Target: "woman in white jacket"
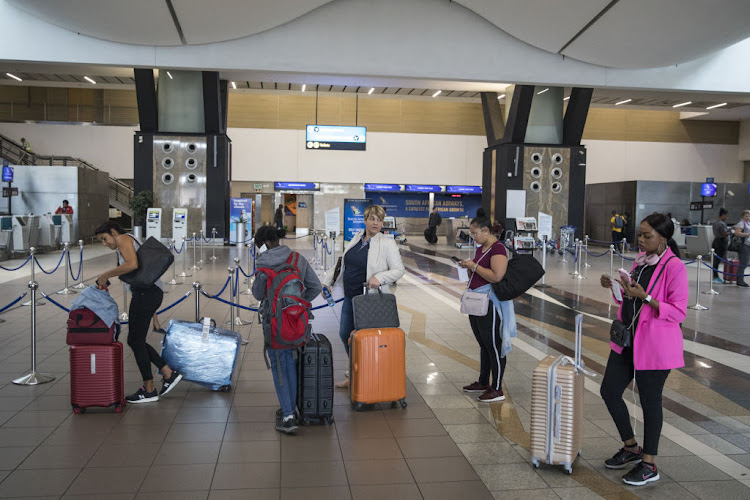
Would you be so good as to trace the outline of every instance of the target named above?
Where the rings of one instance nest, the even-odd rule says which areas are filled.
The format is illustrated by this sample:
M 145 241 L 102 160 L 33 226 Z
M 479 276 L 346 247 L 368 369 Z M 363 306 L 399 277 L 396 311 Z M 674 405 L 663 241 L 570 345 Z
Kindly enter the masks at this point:
M 349 337 L 354 328 L 352 301 L 353 297 L 363 294 L 363 283 L 367 283 L 368 288 L 376 288 L 389 285 L 399 279 L 404 274 L 404 268 L 397 245 L 393 239 L 388 238 L 380 233 L 385 215 L 384 209 L 377 205 L 371 205 L 364 210 L 365 230 L 356 235 L 345 248 L 337 281 L 333 283 L 333 275 L 329 275 L 324 281 L 323 286 L 327 289 L 338 283 L 343 283 L 344 296 L 340 321 L 340 336 L 348 355 L 349 351 Z M 337 386 L 348 387 L 348 381 Z

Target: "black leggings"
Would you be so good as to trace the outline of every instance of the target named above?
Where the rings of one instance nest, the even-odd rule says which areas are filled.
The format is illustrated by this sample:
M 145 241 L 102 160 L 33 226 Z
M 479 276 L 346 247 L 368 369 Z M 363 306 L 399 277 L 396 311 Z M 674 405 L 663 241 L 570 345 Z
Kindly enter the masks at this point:
M 633 353 L 631 348 L 624 348 L 621 355 L 611 350 L 600 392 L 615 423 L 623 442 L 630 440 L 634 435 L 627 406 L 623 398 L 624 391 L 633 379 L 634 375 Z M 671 370 L 640 370 L 635 372 L 635 376 L 644 417 L 644 436 L 643 453 L 650 455 L 657 455 L 660 436 L 663 420 L 662 395 L 664 385 Z
M 469 315 L 470 325 L 477 341 L 480 347 L 480 374 L 478 382 L 483 385 L 490 385 L 490 373 L 492 376 L 492 387 L 496 390 L 501 390 L 501 384 L 506 364 L 506 358 L 501 356 L 502 334 L 502 320 L 490 301 L 487 314 L 484 316 L 477 316 Z M 495 327 L 493 332 L 493 315 L 495 322 Z
M 132 297 L 129 309 L 129 330 L 127 342 L 134 354 L 135 359 L 144 381 L 152 380 L 151 362 L 159 369 L 163 368 L 166 364 L 154 348 L 146 343 L 150 323 L 154 314 L 162 303 L 163 293 L 156 285 L 146 289 L 131 290 Z

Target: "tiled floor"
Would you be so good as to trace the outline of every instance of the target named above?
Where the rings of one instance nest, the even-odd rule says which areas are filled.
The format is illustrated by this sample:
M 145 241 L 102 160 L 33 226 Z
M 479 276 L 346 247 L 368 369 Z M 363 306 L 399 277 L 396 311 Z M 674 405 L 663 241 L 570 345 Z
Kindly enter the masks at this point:
M 460 392 L 460 386 L 477 379 L 478 351 L 466 318 L 458 312 L 459 283 L 447 257 L 460 252 L 442 245 L 425 249 L 419 244 L 400 247 L 408 271 L 396 289 L 403 327 L 407 334 L 407 409 L 382 405 L 368 412 L 351 411 L 345 391 L 336 392 L 333 426 L 302 428 L 297 436 L 279 435 L 273 428 L 276 396 L 262 357 L 262 343 L 257 323 L 239 328 L 249 343 L 243 348 L 231 393 L 214 393 L 186 381 L 156 404 L 128 407 L 122 415 L 102 410 L 74 416 L 70 410 L 67 348 L 64 342 L 65 313 L 49 302 L 37 308 L 37 358 L 39 371 L 55 374 L 55 382 L 35 387 L 15 386 L 9 382 L 29 369 L 29 309 L 18 307 L 0 315 L 7 322 L 0 324 L 0 497 L 69 498 L 243 498 L 436 498 L 577 498 L 681 498 L 750 498 L 750 486 L 750 341 L 740 313 L 746 290 L 723 286 L 718 296 L 700 295 L 710 311 L 689 311 L 685 326 L 687 367 L 671 373 L 665 392 L 665 422 L 658 460 L 662 481 L 639 489 L 621 483 L 622 471 L 605 470 L 602 462 L 619 448 L 617 432 L 598 393 L 608 350 L 606 336 L 615 308 L 608 305 L 607 293 L 598 286 L 598 274 L 609 269 L 609 258 L 592 259 L 587 281 L 570 278 L 572 267 L 553 256 L 548 262 L 547 290 L 532 290 L 515 302 L 520 331 L 510 355 L 504 382 L 507 401 L 485 406 Z M 545 354 L 571 354 L 574 308 L 585 313 L 584 361 L 599 375 L 586 381 L 584 445 L 571 477 L 557 467 L 529 465 L 530 372 Z M 222 286 L 234 250 L 220 248 L 217 263 L 210 263 L 165 296 L 164 306 L 177 301 L 197 278 L 211 294 Z M 337 335 L 336 312 L 326 308 L 317 312 L 313 328 L 333 340 L 337 380 L 343 378 L 346 357 Z M 0 307 L 26 290 L 27 269 L 10 274 L 0 273 Z M 87 248 L 84 275 L 89 280 L 112 262 L 112 254 Z M 193 296 L 161 316 L 164 323 L 171 317 L 190 319 L 194 314 Z M 228 306 L 202 299 L 201 314 L 227 321 Z M 37 272 L 40 289 L 49 293 L 63 287 L 60 271 L 50 276 Z M 131 355 L 126 347 L 126 390 L 137 389 L 139 376 Z M 310 238 L 287 243 L 312 257 Z M 59 257 L 48 255 L 41 260 L 47 270 Z M 73 298 L 59 295 L 52 298 L 66 306 Z M 114 286 L 113 295 L 122 302 L 121 290 Z M 255 319 L 251 312 L 242 311 L 243 319 Z M 240 304 L 249 305 L 248 296 L 240 295 Z M 148 339 L 156 346 L 158 333 Z

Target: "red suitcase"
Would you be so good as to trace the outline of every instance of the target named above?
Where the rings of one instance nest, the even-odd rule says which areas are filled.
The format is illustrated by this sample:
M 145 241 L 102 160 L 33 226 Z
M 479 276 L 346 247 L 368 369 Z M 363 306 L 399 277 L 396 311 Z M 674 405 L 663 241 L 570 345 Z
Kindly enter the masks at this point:
M 87 407 L 114 407 L 115 412 L 120 413 L 126 403 L 124 392 L 123 359 L 123 345 L 119 341 L 108 345 L 70 345 L 71 403 L 75 414 L 84 412 Z
M 735 283 L 737 279 L 737 275 L 739 274 L 739 259 L 730 259 L 725 265 L 724 273 L 728 273 L 722 276 L 724 280 L 729 283 Z

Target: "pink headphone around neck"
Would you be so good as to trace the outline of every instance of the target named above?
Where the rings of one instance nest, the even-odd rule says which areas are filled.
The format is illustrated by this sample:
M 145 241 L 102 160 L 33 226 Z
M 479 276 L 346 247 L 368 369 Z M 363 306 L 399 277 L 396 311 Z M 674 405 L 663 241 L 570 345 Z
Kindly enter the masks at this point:
M 635 263 L 639 266 L 644 265 L 649 266 L 653 266 L 659 263 L 661 259 L 666 252 L 668 244 L 665 249 L 661 253 L 657 254 L 649 254 L 645 253 L 638 255 L 635 259 Z

